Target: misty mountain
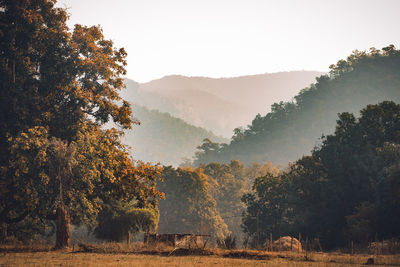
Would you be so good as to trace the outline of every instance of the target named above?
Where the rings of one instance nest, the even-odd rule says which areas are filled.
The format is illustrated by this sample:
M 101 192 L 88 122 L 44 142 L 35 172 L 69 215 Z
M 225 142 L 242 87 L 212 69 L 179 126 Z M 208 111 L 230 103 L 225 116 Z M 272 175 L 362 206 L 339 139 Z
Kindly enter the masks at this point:
M 127 131 L 124 142 L 130 146 L 135 159 L 139 159 L 148 162 L 159 162 L 165 165 L 179 165 L 185 157 L 191 159 L 198 145 L 206 138 L 216 142 L 226 142 L 229 140 L 215 136 L 212 132 L 199 127 L 192 126 L 181 119 L 176 118 L 167 113 L 160 112 L 156 110 L 152 110 L 134 103 L 133 110 L 136 118 L 140 121 L 140 125 L 134 126 L 132 130 Z
M 271 111 L 264 116 L 258 114 L 247 128 L 236 132 L 229 145 L 222 145 L 216 150 L 214 144 L 205 144 L 205 148 L 212 147 L 199 156 L 195 163 L 220 162 L 228 162 L 233 159 L 237 159 L 246 163 L 255 162 L 266 162 L 270 161 L 276 164 L 285 164 L 289 161 L 293 161 L 305 154 L 309 154 L 313 147 L 318 144 L 321 136 L 333 133 L 338 113 L 347 112 L 356 114 L 368 104 L 375 104 L 387 100 L 400 102 L 400 51 L 391 46 L 379 50 L 373 49 L 368 53 L 356 51 L 345 60 L 341 60 L 336 64 L 330 66 L 331 70 L 329 75 L 323 75 L 317 78 L 317 82 L 304 89 L 294 97 L 293 101 L 274 103 L 271 107 Z
M 180 118 L 191 124 L 211 130 L 218 135 L 231 136 L 234 128 L 248 125 L 256 114 L 268 112 L 269 106 L 275 102 L 282 100 L 287 101 L 302 89 L 315 81 L 315 77 L 324 73 L 312 71 L 293 71 L 268 74 L 264 74 L 227 78 L 188 77 L 177 75 L 168 76 L 146 83 L 140 84 L 128 79 L 126 81 L 127 89 L 122 92 L 122 96 L 132 102 L 154 109 L 169 113 L 173 116 Z

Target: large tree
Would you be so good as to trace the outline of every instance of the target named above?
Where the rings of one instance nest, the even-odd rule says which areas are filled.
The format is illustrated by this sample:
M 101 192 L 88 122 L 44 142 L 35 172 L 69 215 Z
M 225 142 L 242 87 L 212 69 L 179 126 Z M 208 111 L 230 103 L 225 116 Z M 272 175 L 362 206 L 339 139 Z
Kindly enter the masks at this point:
M 256 247 L 262 244 L 271 233 L 276 237 L 281 236 L 285 231 L 284 226 L 286 222 L 285 216 L 287 211 L 286 204 L 287 192 L 284 191 L 286 182 L 282 176 L 269 173 L 264 176 L 255 179 L 253 187 L 253 192 L 244 194 L 241 201 L 246 205 L 246 209 L 243 213 L 242 224 L 243 231 L 247 234 L 253 237 Z
M 94 231 L 97 238 L 110 241 L 121 241 L 125 239 L 129 245 L 131 238 L 131 234 L 137 234 L 140 232 L 148 233 L 157 230 L 159 219 L 159 213 L 157 209 L 151 208 L 138 208 L 135 202 L 112 201 L 111 203 L 104 206 L 97 218 L 98 224 Z
M 65 224 L 64 231 L 68 236 L 67 224 L 70 216 L 75 223 L 93 219 L 103 203 L 115 198 L 128 200 L 135 199 L 139 206 L 156 205 L 159 193 L 155 188 L 155 178 L 159 170 L 155 167 L 141 164 L 137 167 L 119 140 L 123 129 L 131 128 L 134 123 L 129 104 L 120 98 L 118 92 L 123 86 L 122 74 L 125 75 L 126 55 L 124 49 L 115 49 L 112 41 L 104 39 L 101 28 L 76 25 L 73 31 L 69 30 L 66 24 L 68 16 L 64 9 L 54 7 L 56 0 L 1 0 L 0 5 L 0 32 L 1 36 L 0 51 L 0 77 L 1 81 L 0 100 L 0 191 L 0 223 L 4 234 L 7 225 L 16 223 L 29 217 L 44 220 L 54 217 L 51 207 L 56 205 L 59 227 Z M 101 126 L 112 120 L 120 129 L 105 130 Z M 57 235 L 57 245 L 60 247 L 68 245 L 68 239 Z
M 217 210 L 215 199 L 211 196 L 211 183 L 215 181 L 203 173 L 202 169 L 199 168 L 193 169 L 189 167 L 175 169 L 170 166 L 164 168 L 162 174 L 164 181 L 159 184 L 161 191 L 165 192 L 165 200 L 161 200 L 159 205 L 160 213 L 160 231 L 170 233 L 183 233 L 210 234 L 214 240 L 223 239 L 230 233 L 227 226 Z

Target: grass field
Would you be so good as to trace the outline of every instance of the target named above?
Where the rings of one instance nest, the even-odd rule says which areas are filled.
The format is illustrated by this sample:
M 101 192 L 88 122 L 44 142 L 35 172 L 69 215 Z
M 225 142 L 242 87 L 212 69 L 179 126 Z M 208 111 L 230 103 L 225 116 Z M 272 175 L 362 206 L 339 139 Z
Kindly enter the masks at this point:
M 2 249 L 0 253 L 0 266 L 83 266 L 87 267 L 92 266 L 147 266 L 151 267 L 162 266 L 267 266 L 294 266 L 298 267 L 313 266 L 327 266 L 331 267 L 354 266 L 364 266 L 369 257 L 374 259 L 374 266 L 400 266 L 400 255 L 354 255 L 334 253 L 310 253 L 278 252 L 246 251 L 236 251 L 232 252 L 223 250 L 212 250 L 213 255 L 208 255 L 204 256 L 196 255 L 177 256 L 164 254 L 152 255 L 140 254 L 145 252 L 118 252 L 106 253 L 102 252 L 92 253 L 67 250 L 63 251 L 50 251 L 22 252 Z M 247 258 L 229 258 L 228 255 L 231 257 L 249 257 Z

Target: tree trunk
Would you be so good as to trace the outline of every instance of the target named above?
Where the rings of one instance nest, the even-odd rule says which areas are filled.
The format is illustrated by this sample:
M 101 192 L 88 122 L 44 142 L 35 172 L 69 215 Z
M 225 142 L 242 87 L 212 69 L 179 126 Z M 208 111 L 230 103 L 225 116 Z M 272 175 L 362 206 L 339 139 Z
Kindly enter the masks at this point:
M 60 204 L 57 208 L 56 215 L 57 213 L 57 223 L 56 240 L 56 244 L 55 248 L 57 249 L 61 249 L 66 247 L 70 247 L 70 219 L 68 211 L 64 204 Z
M 4 222 L 0 223 L 0 243 L 5 243 L 7 238 L 7 226 L 9 226 L 5 223 Z

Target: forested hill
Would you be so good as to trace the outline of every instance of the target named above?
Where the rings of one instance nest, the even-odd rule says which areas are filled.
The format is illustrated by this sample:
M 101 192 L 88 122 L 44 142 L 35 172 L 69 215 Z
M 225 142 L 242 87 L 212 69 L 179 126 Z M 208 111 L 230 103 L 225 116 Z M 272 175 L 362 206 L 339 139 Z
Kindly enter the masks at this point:
M 380 50 L 372 49 L 367 52 L 356 51 L 345 60 L 341 60 L 330 66 L 330 74 L 317 77 L 317 82 L 304 89 L 294 97 L 294 101 L 274 103 L 271 107 L 271 111 L 264 116 L 257 115 L 246 129 L 237 129 L 229 144 L 204 143 L 195 163 L 198 164 L 208 162 L 228 162 L 232 159 L 238 159 L 245 163 L 270 161 L 276 164 L 285 164 L 289 161 L 293 161 L 305 154 L 309 154 L 315 145 L 319 143 L 319 138 L 324 135 L 333 133 L 338 112 L 351 112 L 357 114 L 359 110 L 369 104 L 374 104 L 388 99 L 400 103 L 400 51 L 395 49 L 393 45 Z
M 124 99 L 154 109 L 169 113 L 173 116 L 180 118 L 193 125 L 203 127 L 212 131 L 217 134 L 228 137 L 232 135 L 233 129 L 239 125 L 247 125 L 257 113 L 267 112 L 270 105 L 277 101 L 283 100 L 288 101 L 304 87 L 315 81 L 315 77 L 324 73 L 313 71 L 293 71 L 287 72 L 272 73 L 226 78 L 190 77 L 178 75 L 172 75 L 148 82 L 140 84 L 128 79 L 126 81 L 127 89 L 122 92 Z
M 197 145 L 201 143 L 203 139 L 208 138 L 217 142 L 225 142 L 228 140 L 221 137 L 217 137 L 211 132 L 202 128 L 193 126 L 180 119 L 174 117 L 167 113 L 163 113 L 156 110 L 150 110 L 140 105 L 134 104 L 133 109 L 135 117 L 140 121 L 140 125 L 133 127 L 133 130 L 128 131 L 125 136 L 125 142 L 132 147 L 132 154 L 134 158 L 155 163 L 159 162 L 165 165 L 179 165 L 185 157 L 191 159 L 193 155 Z

